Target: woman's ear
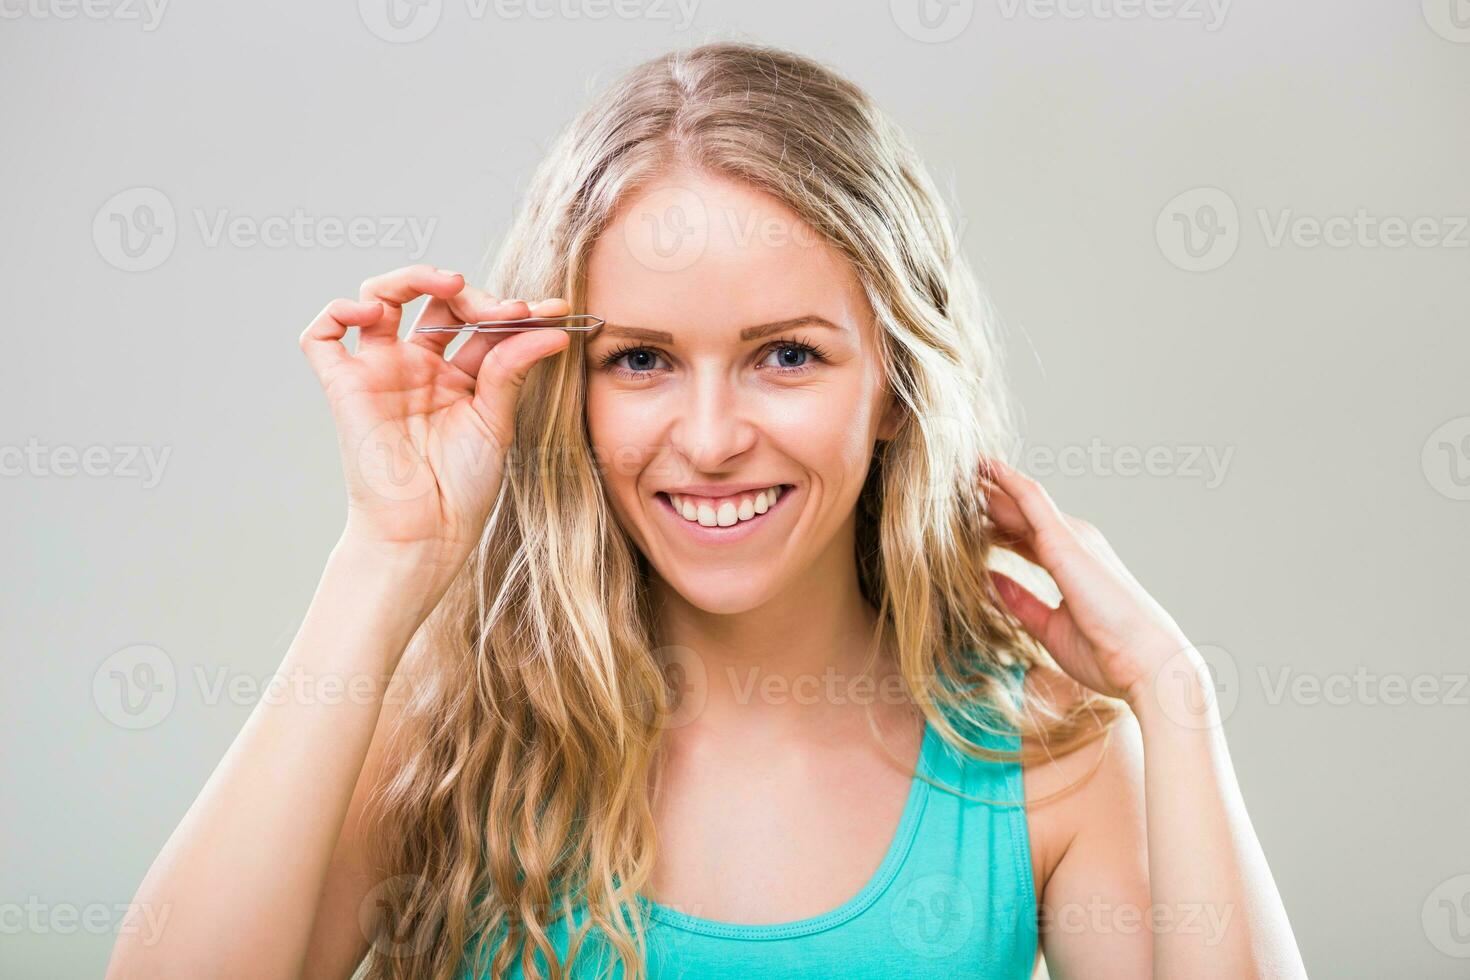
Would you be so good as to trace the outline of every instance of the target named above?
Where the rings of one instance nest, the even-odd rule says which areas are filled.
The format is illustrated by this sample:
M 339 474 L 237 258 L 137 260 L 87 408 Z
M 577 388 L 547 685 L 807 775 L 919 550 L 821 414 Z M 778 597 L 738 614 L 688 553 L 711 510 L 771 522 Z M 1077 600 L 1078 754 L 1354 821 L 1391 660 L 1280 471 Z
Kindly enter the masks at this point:
M 877 434 L 878 441 L 886 441 L 895 437 L 901 425 L 903 418 L 903 411 L 901 405 L 886 388 L 883 400 L 882 415 L 879 422 Z

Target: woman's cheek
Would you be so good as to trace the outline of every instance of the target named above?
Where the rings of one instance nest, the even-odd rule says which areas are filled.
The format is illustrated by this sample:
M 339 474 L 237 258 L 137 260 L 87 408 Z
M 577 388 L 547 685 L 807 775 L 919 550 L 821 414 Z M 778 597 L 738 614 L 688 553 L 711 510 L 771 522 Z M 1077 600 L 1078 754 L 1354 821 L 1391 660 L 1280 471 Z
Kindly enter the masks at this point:
M 659 475 L 651 469 L 661 457 L 661 445 L 667 420 L 652 398 L 633 393 L 600 391 L 597 386 L 590 386 L 587 401 L 588 431 L 606 482 L 618 500 L 636 503 L 639 480 L 656 480 Z
M 844 397 L 848 393 L 835 389 L 826 389 L 815 398 L 785 401 L 767 414 L 766 429 L 788 453 L 811 469 L 830 477 L 842 471 L 865 467 L 871 451 L 870 407 L 860 399 Z

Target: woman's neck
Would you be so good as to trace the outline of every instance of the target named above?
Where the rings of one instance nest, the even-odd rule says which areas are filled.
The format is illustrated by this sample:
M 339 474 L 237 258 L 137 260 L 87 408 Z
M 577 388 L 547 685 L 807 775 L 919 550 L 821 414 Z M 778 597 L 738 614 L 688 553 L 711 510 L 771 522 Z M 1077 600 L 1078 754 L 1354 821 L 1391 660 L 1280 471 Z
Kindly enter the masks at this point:
M 669 584 L 654 576 L 652 582 L 658 641 L 664 648 L 677 648 L 680 674 L 674 685 L 700 702 L 689 721 L 729 732 L 755 727 L 793 731 L 827 726 L 838 719 L 850 722 L 866 701 L 881 709 L 882 703 L 902 694 L 887 646 L 875 638 L 878 615 L 862 594 L 851 546 L 829 549 L 830 558 L 811 568 L 762 606 L 737 614 L 713 614 L 691 605 Z

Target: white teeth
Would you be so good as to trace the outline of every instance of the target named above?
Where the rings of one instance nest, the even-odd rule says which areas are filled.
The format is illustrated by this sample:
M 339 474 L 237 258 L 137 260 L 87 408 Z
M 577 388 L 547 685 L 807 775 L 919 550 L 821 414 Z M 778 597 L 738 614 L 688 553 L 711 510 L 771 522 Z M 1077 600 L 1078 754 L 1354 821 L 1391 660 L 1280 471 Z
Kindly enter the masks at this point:
M 738 501 L 724 501 L 717 509 L 702 498 L 691 495 L 668 494 L 675 511 L 686 520 L 707 527 L 728 527 L 766 513 L 775 503 L 781 494 L 780 487 L 770 487 L 747 496 L 740 497 Z

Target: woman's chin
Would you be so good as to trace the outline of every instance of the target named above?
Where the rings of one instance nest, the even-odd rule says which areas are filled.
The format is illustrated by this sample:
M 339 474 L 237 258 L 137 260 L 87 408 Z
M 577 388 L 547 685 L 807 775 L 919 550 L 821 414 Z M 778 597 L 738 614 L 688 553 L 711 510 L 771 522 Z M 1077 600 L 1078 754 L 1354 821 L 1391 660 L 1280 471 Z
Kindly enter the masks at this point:
M 770 600 L 775 591 L 773 585 L 763 577 L 756 577 L 733 570 L 700 569 L 686 572 L 670 569 L 669 574 L 662 575 L 667 586 L 691 605 L 707 613 L 719 615 L 736 615 L 760 608 Z

